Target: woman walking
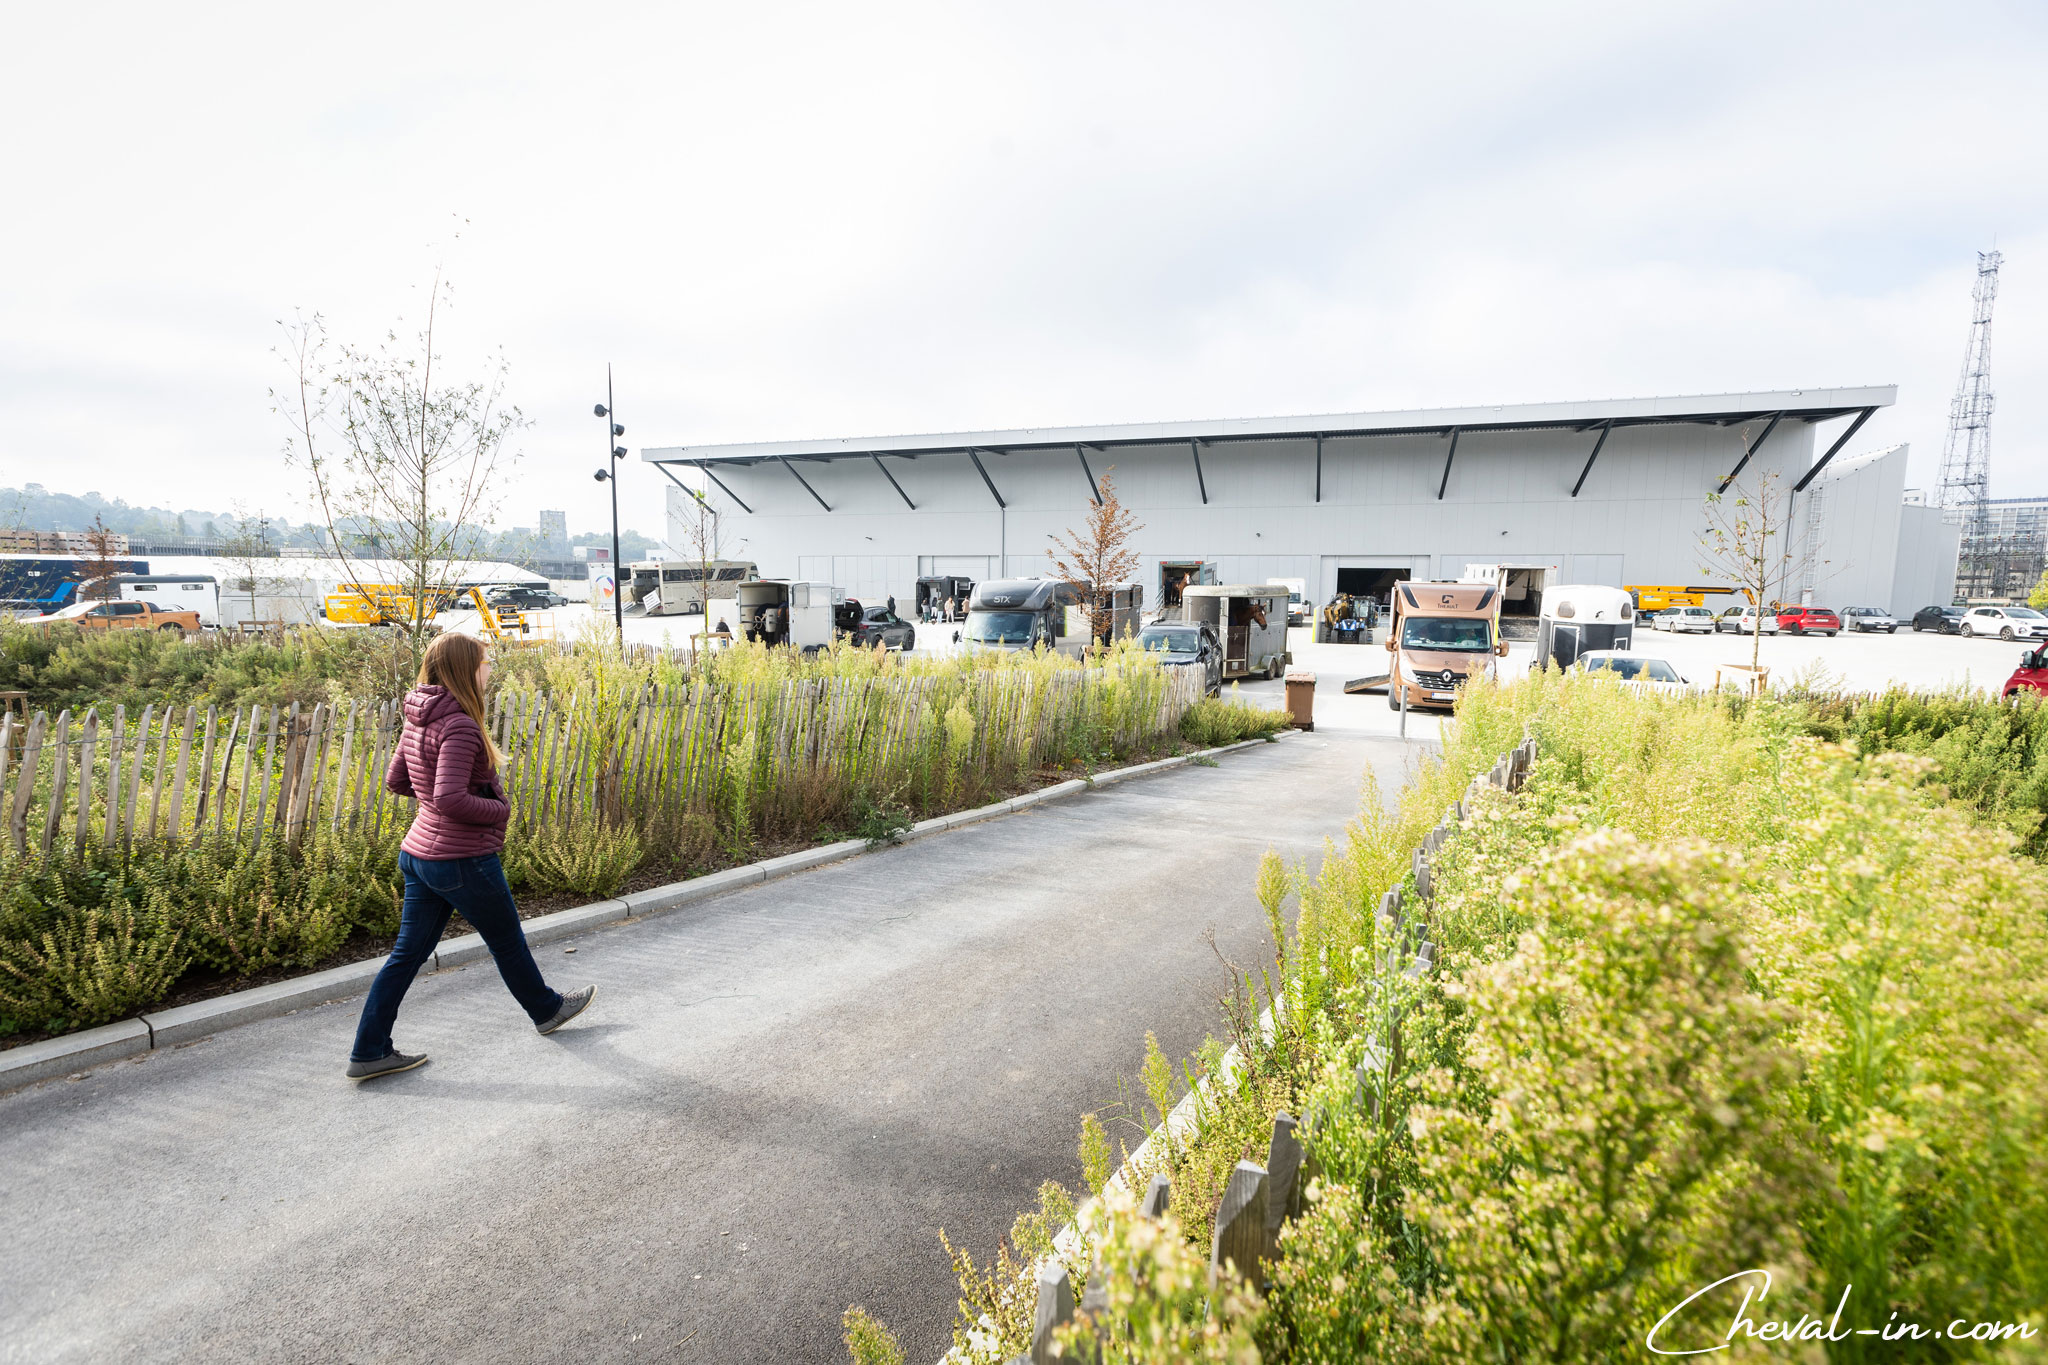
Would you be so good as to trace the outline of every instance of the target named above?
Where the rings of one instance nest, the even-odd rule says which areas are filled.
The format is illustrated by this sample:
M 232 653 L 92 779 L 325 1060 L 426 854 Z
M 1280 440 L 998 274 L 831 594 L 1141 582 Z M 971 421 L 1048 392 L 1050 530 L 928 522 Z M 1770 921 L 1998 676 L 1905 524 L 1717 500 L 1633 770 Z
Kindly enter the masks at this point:
M 390 1037 L 398 1008 L 422 963 L 431 955 L 453 911 L 460 911 L 486 942 L 505 984 L 542 1034 L 552 1033 L 585 1009 L 594 994 L 594 985 L 563 995 L 547 986 L 529 950 L 500 860 L 510 809 L 498 780 L 499 753 L 485 731 L 483 698 L 492 666 L 481 641 L 452 631 L 436 637 L 426 651 L 416 684 L 403 701 L 404 729 L 385 779 L 390 793 L 415 799 L 418 807 L 397 859 L 405 882 L 401 924 L 393 950 L 372 984 L 361 1018 L 346 1076 L 360 1081 L 408 1070 L 427 1062 L 427 1055 L 397 1052 Z

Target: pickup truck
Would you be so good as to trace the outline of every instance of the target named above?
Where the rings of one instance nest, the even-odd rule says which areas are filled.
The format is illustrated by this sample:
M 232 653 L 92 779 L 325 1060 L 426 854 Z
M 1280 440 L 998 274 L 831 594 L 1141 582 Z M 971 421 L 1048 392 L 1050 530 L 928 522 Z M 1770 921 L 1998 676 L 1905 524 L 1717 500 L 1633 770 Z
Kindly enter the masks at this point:
M 186 635 L 197 634 L 201 628 L 199 613 L 191 610 L 160 610 L 150 603 L 137 601 L 79 602 L 55 614 L 32 619 L 34 624 L 69 623 L 87 630 L 134 629 L 174 630 Z

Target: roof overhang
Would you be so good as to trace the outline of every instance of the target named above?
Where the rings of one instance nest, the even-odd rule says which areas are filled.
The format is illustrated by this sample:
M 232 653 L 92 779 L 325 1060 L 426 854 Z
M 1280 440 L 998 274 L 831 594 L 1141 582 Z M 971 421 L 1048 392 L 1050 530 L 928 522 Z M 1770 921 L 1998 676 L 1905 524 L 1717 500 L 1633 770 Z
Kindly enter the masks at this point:
M 1299 439 L 1606 428 L 1684 424 L 1730 426 L 1757 420 L 1821 422 L 1894 404 L 1896 385 L 1733 394 L 1547 403 L 1285 417 L 1021 429 L 911 435 L 642 448 L 640 459 L 655 464 L 750 465 L 768 461 L 829 461 L 887 456 L 913 459 L 922 454 L 996 453 L 1196 443 L 1205 445 Z

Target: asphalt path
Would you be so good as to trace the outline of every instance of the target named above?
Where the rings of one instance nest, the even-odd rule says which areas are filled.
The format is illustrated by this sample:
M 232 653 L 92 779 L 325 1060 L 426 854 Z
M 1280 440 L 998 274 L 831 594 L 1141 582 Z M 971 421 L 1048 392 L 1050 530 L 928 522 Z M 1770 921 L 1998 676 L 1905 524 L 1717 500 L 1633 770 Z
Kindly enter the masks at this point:
M 1264 849 L 1313 860 L 1354 811 L 1365 770 L 1396 791 L 1413 750 L 1402 741 L 1341 730 L 1308 734 L 1057 802 L 539 949 L 542 967 L 557 987 L 595 981 L 599 997 L 581 1021 L 547 1039 L 535 1035 L 486 962 L 421 978 L 399 1019 L 398 1046 L 433 1054 L 421 1070 L 356 1088 L 340 1076 L 360 1000 L 337 1002 L 0 1097 L 0 1358 L 9 1361 L 844 1361 L 839 1315 L 859 1302 L 896 1330 L 915 1363 L 933 1360 L 948 1344 L 956 1294 L 938 1229 L 984 1258 L 1045 1178 L 1079 1185 L 1076 1136 L 1082 1112 L 1114 1113 L 1121 1079 L 1136 1077 L 1147 1027 L 1179 1058 L 1219 1028 L 1220 952 L 1246 965 L 1268 950 L 1252 882 Z

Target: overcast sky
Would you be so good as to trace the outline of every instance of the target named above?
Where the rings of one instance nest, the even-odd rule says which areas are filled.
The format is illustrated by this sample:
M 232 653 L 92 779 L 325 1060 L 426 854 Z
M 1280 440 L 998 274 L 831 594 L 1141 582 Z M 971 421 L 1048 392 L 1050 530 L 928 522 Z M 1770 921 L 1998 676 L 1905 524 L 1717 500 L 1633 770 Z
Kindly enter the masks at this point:
M 303 516 L 300 480 L 277 457 L 286 430 L 269 407 L 278 319 L 317 309 L 340 337 L 370 341 L 414 307 L 442 262 L 458 299 L 443 353 L 457 369 L 502 346 L 529 428 L 504 523 L 565 506 L 574 531 L 605 522 L 596 402 L 611 360 L 629 445 L 1898 383 L 1900 403 L 1865 426 L 1855 449 L 1911 441 L 1914 482 L 1932 481 L 1966 336 L 1976 252 L 1996 242 L 2006 261 L 1995 326 L 1992 496 L 2048 493 L 2048 10 L 2037 4 L 1151 5 L 1012 4 L 16 6 L 0 51 L 0 480 L 218 510 L 234 499 Z M 636 462 L 627 470 L 625 523 L 659 534 L 661 476 Z

